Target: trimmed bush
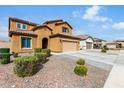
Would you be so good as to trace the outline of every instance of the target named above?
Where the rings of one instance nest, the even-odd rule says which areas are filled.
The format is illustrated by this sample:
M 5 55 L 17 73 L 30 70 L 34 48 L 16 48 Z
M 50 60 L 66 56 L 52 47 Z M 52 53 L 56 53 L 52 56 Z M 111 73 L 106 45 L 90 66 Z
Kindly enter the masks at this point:
M 10 51 L 10 49 L 8 48 L 0 48 L 0 53 L 9 53 Z
M 42 53 L 35 53 L 35 55 L 38 59 L 40 61 L 46 61 L 47 55 L 48 54 L 44 53 L 40 52 Z
M 0 56 L 0 63 L 2 64 L 6 64 L 10 62 L 10 55 L 12 54 L 6 53 L 1 53 Z
M 34 51 L 34 53 L 38 53 L 42 52 L 42 48 L 35 48 Z
M 80 65 L 78 67 L 77 65 L 74 69 L 75 74 L 79 75 L 80 76 L 86 76 L 88 71 L 88 68 L 86 66 Z
M 107 51 L 107 50 L 103 48 L 101 51 L 101 52 L 106 53 Z
M 47 55 L 48 58 L 51 54 L 51 50 L 49 49 L 36 48 L 35 48 L 34 50 L 34 54 L 37 53 L 46 53 Z
M 85 60 L 83 59 L 79 59 L 77 62 L 78 65 L 85 65 Z
M 38 70 L 38 64 L 39 66 L 38 58 L 35 56 L 25 56 L 23 57 L 17 57 L 14 61 L 15 65 L 14 69 L 14 73 L 18 75 L 20 77 L 31 76 L 35 74 Z
M 102 49 L 109 50 L 109 49 L 105 44 Z
M 42 49 L 42 52 L 47 54 L 47 58 L 48 57 L 51 55 L 51 50 L 49 49 Z

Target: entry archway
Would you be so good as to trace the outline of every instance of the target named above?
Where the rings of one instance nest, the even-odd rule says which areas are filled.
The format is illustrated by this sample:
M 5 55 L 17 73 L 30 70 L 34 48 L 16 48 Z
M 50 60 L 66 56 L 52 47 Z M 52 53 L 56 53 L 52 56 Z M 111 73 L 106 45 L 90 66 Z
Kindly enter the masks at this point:
M 47 38 L 43 38 L 42 41 L 42 47 L 43 49 L 47 49 L 48 47 L 48 39 Z

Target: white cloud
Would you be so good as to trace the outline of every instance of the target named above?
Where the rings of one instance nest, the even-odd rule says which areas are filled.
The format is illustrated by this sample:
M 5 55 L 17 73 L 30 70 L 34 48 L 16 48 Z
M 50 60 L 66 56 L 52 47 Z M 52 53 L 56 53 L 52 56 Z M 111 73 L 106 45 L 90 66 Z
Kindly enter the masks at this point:
M 74 17 L 79 17 L 85 20 L 95 21 L 104 22 L 108 22 L 106 21 L 111 22 L 112 22 L 112 19 L 105 16 L 101 16 L 100 13 L 100 12 L 102 8 L 101 6 L 93 6 L 85 10 L 84 15 L 82 11 L 73 11 L 73 13 L 72 13 Z
M 0 24 L 0 39 L 3 40 L 8 40 L 9 39 L 8 34 L 8 32 L 7 27 Z
M 101 16 L 96 16 L 95 15 L 94 20 L 104 22 L 108 21 L 111 22 L 112 20 L 110 18 Z
M 102 28 L 105 29 L 111 29 L 111 25 L 113 24 L 109 23 L 106 22 L 106 23 L 102 25 Z
M 100 10 L 103 9 L 99 6 L 93 6 L 89 8 L 85 11 L 85 13 L 82 18 L 86 20 L 96 21 L 103 22 L 109 21 L 110 22 L 113 20 L 109 18 L 104 16 L 100 16 L 99 13 L 100 15 Z
M 109 27 L 106 25 L 102 25 L 102 28 L 107 29 Z
M 83 19 L 86 19 L 91 20 L 99 13 L 100 7 L 98 6 L 93 6 L 91 7 L 86 10 L 84 16 L 83 14 Z
M 124 22 L 120 22 L 118 23 L 114 23 L 112 26 L 113 29 L 119 30 L 124 29 Z
M 78 11 L 73 11 L 73 13 L 72 13 L 74 17 L 78 17 L 79 13 Z

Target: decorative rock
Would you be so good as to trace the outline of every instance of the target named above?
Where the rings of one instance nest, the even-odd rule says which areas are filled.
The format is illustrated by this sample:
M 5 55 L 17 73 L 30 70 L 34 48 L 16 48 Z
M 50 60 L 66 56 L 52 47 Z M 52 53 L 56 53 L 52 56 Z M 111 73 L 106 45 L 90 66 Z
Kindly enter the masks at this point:
M 15 88 L 15 85 L 10 86 L 13 88 Z
M 25 80 L 26 83 L 30 81 L 29 80 Z
M 14 88 L 18 87 L 19 88 L 44 88 L 42 87 L 49 88 L 74 88 L 72 87 L 79 88 L 83 87 L 88 88 L 96 88 L 103 87 L 104 84 L 108 76 L 111 69 L 106 70 L 106 68 L 104 69 L 98 68 L 94 66 L 87 64 L 89 69 L 88 77 L 87 75 L 85 78 L 75 75 L 75 73 L 73 71 L 74 68 L 76 63 L 77 58 L 75 60 L 69 57 L 70 58 L 60 55 L 62 56 L 52 56 L 50 57 L 48 62 L 44 64 L 44 66 L 38 73 L 33 76 L 22 78 L 17 76 L 13 73 L 13 69 L 14 65 L 13 63 L 8 64 L 3 66 L 4 65 L 0 65 L 0 87 L 10 88 L 8 87 Z

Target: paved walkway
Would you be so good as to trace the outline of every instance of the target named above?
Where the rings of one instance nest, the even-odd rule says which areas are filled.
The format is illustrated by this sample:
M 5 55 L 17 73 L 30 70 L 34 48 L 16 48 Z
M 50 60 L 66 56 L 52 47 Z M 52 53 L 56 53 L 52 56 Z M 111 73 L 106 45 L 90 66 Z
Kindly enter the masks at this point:
M 104 88 L 124 88 L 124 50 L 121 50 L 119 55 L 115 63 L 113 69 L 112 67 L 112 71 L 111 71 L 109 76 L 104 86 Z

